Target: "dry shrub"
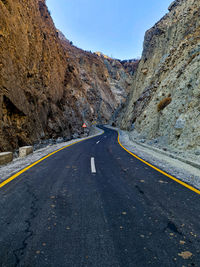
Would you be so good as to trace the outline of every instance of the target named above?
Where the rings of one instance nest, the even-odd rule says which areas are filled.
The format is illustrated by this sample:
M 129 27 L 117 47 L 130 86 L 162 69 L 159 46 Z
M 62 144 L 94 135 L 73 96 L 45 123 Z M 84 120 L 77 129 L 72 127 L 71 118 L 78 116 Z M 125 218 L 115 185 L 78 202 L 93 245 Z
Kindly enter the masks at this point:
M 172 99 L 171 97 L 167 97 L 162 100 L 160 102 L 157 107 L 158 112 L 162 110 L 171 103 Z

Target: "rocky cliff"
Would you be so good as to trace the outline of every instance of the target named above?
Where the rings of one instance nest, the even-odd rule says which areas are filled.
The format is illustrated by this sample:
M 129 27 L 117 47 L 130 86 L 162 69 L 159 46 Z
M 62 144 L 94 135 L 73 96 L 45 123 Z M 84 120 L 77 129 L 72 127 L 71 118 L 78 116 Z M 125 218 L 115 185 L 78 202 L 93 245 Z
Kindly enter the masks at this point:
M 118 122 L 123 129 L 134 129 L 133 135 L 136 131 L 143 140 L 151 139 L 157 142 L 161 142 L 175 148 L 182 150 L 186 149 L 195 151 L 200 149 L 200 0 L 176 0 L 169 6 L 169 13 L 164 16 L 155 26 L 146 32 L 142 57 L 137 70 L 134 76 L 133 86 L 123 115 L 120 117 Z
M 111 117 L 115 109 L 124 102 L 129 91 L 129 87 L 131 83 L 131 76 L 121 63 L 115 60 L 105 59 L 98 55 L 83 51 L 73 46 L 55 27 L 45 3 L 45 0 L 0 0 L 0 92 L 0 151 L 12 150 L 20 146 L 30 144 L 42 139 L 64 137 L 70 139 L 74 133 L 81 134 L 83 121 L 90 125 L 93 121 L 102 122 L 107 122 Z

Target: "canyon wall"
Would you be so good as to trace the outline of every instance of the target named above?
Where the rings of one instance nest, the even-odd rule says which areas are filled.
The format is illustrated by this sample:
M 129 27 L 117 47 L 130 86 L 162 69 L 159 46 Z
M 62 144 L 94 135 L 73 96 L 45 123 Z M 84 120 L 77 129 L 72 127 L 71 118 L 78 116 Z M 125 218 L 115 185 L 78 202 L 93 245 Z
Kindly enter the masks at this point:
M 12 150 L 24 145 L 30 144 L 43 139 L 63 137 L 70 139 L 75 134 L 83 134 L 82 125 L 84 121 L 90 126 L 92 122 L 103 123 L 107 123 L 111 118 L 114 112 L 125 100 L 128 93 L 132 80 L 128 72 L 118 60 L 106 59 L 99 55 L 84 51 L 73 46 L 55 27 L 44 0 L 0 0 L 0 111 L 0 151 Z
M 155 26 L 146 32 L 142 57 L 137 70 L 134 75 L 133 84 L 130 95 L 127 101 L 126 106 L 118 120 L 118 123 L 123 129 L 136 131 L 144 140 L 154 140 L 157 142 L 161 141 L 170 146 L 182 150 L 200 150 L 200 0 L 176 0 L 169 6 L 169 13 L 164 16 Z

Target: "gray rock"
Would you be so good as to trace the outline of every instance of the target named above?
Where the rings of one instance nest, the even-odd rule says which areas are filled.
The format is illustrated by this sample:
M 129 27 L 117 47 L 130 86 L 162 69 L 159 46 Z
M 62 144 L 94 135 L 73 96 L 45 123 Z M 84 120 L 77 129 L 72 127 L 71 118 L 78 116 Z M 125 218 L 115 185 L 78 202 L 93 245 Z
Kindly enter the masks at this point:
M 79 136 L 79 134 L 78 133 L 74 133 L 72 136 L 73 139 L 77 139 Z
M 131 126 L 131 130 L 134 130 L 135 129 L 135 125 L 134 122 Z
M 200 150 L 196 150 L 194 153 L 196 154 L 194 155 L 200 156 Z
M 64 142 L 64 139 L 62 137 L 58 137 L 60 138 L 57 138 L 56 143 L 60 143 Z
M 200 45 L 199 45 L 190 51 L 189 52 L 189 56 L 192 56 L 200 52 Z
M 183 129 L 185 125 L 185 120 L 181 118 L 179 118 L 176 122 L 175 126 L 173 127 L 176 129 Z
M 200 62 L 198 32 L 200 26 L 199 13 L 199 0 L 178 0 L 173 2 L 169 9 L 172 11 L 165 15 L 162 19 L 146 32 L 144 43 L 144 48 L 141 60 L 133 78 L 132 90 L 128 98 L 119 123 L 122 129 L 131 129 L 132 122 L 135 121 L 134 130 L 141 134 L 138 139 L 152 140 L 157 138 L 159 145 L 172 147 L 184 151 L 193 149 L 198 150 L 199 143 L 200 123 L 200 96 L 199 83 L 200 71 L 199 64 Z M 168 102 L 168 98 L 172 99 L 171 103 L 164 109 L 158 113 L 158 107 L 163 105 Z M 148 68 L 148 73 L 145 77 L 141 71 Z
M 171 11 L 176 7 L 181 4 L 181 1 L 183 0 L 176 0 L 172 2 L 168 8 L 169 11 Z
M 165 54 L 162 58 L 161 57 L 160 64 L 162 64 L 166 61 L 165 60 L 171 55 L 169 53 Z

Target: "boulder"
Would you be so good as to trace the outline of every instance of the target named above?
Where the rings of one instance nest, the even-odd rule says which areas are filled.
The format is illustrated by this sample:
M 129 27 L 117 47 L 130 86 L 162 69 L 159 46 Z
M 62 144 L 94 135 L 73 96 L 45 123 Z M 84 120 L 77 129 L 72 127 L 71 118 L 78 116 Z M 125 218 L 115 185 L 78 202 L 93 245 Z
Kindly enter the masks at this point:
M 33 153 L 33 146 L 23 146 L 25 147 L 20 147 L 19 150 L 19 157 L 24 157 L 32 153 Z
M 4 152 L 0 153 L 0 165 L 6 164 L 12 161 L 13 159 L 13 153 L 11 152 Z

